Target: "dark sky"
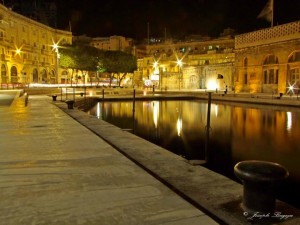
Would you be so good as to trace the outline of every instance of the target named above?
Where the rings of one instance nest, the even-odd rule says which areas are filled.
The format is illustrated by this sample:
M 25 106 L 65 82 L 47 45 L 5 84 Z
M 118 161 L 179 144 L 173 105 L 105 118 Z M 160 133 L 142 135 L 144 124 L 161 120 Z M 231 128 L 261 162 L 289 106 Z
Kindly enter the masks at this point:
M 197 34 L 213 36 L 217 36 L 222 32 L 224 28 L 234 28 L 239 33 L 251 31 L 270 26 L 270 23 L 256 18 L 269 0 L 55 0 L 58 12 L 57 17 L 57 26 L 61 29 L 68 29 L 69 21 L 71 21 L 72 32 L 76 35 L 80 35 L 85 34 L 92 37 L 119 35 L 136 39 L 142 39 L 147 38 L 148 32 L 148 22 L 150 37 L 164 37 L 166 31 L 167 37 L 182 37 L 189 34 Z M 274 25 L 300 20 L 300 0 L 274 0 L 275 4 Z

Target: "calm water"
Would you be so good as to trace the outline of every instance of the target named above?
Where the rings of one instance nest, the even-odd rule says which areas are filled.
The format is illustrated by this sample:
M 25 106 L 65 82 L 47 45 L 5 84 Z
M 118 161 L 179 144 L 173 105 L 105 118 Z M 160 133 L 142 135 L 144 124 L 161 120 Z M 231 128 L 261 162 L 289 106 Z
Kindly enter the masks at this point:
M 207 167 L 230 178 L 237 180 L 233 174 L 233 167 L 239 161 L 252 159 L 270 161 L 278 163 L 286 167 L 290 173 L 290 177 L 281 186 L 279 195 L 281 199 L 299 208 L 300 206 L 300 109 L 294 108 L 284 108 L 267 106 L 236 104 L 218 104 L 211 104 L 210 140 L 208 145 L 209 153 L 209 163 Z M 132 129 L 134 134 L 144 138 L 188 159 L 205 159 L 205 132 L 207 120 L 207 102 L 203 101 L 136 101 L 135 106 L 135 114 L 133 115 L 133 106 L 132 102 L 109 102 L 99 103 L 88 112 L 123 129 Z

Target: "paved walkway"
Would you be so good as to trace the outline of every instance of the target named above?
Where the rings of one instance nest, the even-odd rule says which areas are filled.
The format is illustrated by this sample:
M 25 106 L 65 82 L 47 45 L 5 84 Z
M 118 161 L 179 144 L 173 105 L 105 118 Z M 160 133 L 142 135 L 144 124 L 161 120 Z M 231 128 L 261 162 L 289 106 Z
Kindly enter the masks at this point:
M 50 97 L 30 96 L 28 107 L 24 106 L 24 99 L 18 98 L 9 106 L 0 107 L 0 225 L 52 225 L 75 225 L 79 224 L 94 225 L 132 225 L 161 224 L 169 225 L 218 224 L 212 219 L 183 199 L 120 153 L 92 132 L 67 115 L 56 106 L 52 104 Z

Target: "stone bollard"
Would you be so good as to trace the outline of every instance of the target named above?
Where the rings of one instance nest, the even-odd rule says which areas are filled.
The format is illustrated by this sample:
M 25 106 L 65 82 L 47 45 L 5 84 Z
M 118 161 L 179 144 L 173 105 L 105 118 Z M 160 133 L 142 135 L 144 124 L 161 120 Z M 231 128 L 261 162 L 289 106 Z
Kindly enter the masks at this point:
M 56 101 L 57 95 L 52 95 L 52 100 L 55 101 Z
M 252 160 L 239 162 L 235 165 L 234 170 L 235 175 L 242 181 L 244 187 L 243 194 L 243 198 L 242 207 L 245 212 L 253 214 L 258 212 L 261 213 L 274 213 L 276 204 L 276 188 L 280 181 L 281 181 L 289 176 L 289 172 L 282 166 L 276 163 L 271 162 Z
M 74 103 L 74 101 L 72 100 L 66 100 L 65 102 L 67 103 L 68 107 L 68 109 L 73 109 Z

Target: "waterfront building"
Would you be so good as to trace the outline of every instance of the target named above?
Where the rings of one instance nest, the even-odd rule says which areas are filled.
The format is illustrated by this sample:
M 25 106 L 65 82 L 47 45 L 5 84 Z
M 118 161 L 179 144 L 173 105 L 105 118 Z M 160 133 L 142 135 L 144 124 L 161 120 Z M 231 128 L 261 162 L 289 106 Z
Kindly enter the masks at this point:
M 236 71 L 234 84 L 237 92 L 264 93 L 289 93 L 298 92 L 300 85 L 300 21 L 290 23 L 272 27 L 235 36 L 235 53 L 236 57 L 235 62 Z M 293 90 L 289 89 L 292 84 Z
M 247 33 L 236 35 L 234 39 L 229 36 L 216 39 L 208 39 L 171 43 L 163 43 L 151 45 L 146 45 L 137 47 L 136 54 L 138 58 L 138 71 L 147 82 L 146 85 L 149 84 L 157 86 L 163 89 L 206 89 L 254 93 L 270 93 L 274 94 L 283 93 L 298 93 L 300 89 L 300 21 L 290 23 L 276 26 Z
M 170 42 L 152 45 L 137 46 L 136 56 L 138 57 L 138 69 L 145 81 L 146 86 L 153 85 L 165 90 L 172 89 L 205 89 L 210 88 L 216 90 L 225 90 L 225 89 L 233 86 L 234 64 L 234 40 L 231 36 L 214 39 L 208 39 L 207 37 L 203 40 L 179 42 L 174 43 Z
M 68 72 L 59 68 L 59 47 L 65 44 L 72 44 L 72 33 L 67 31 L 59 30 L 50 27 L 14 12 L 10 9 L 0 4 L 0 65 L 1 69 L 0 82 L 2 87 L 9 84 L 14 85 L 22 85 L 32 83 L 41 84 L 62 83 L 66 83 L 68 79 Z

